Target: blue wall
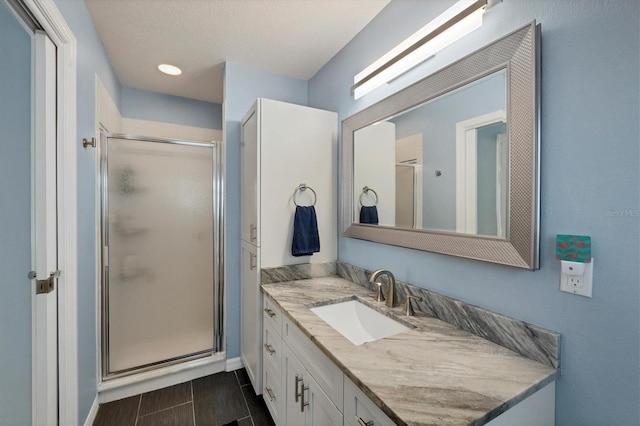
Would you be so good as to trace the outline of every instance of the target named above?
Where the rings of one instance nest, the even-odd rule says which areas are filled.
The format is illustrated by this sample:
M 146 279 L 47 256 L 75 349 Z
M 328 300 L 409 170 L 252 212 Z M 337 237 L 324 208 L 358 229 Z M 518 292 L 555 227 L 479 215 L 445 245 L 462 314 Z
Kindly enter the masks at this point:
M 110 64 L 105 50 L 96 32 L 84 1 L 56 0 L 56 4 L 77 39 L 77 138 L 78 220 L 78 350 L 79 420 L 84 423 L 96 395 L 97 376 L 96 353 L 96 266 L 95 258 L 96 248 L 95 195 L 96 150 L 83 148 L 79 141 L 83 138 L 89 138 L 95 135 L 95 112 L 96 108 L 95 89 L 95 76 L 98 75 L 117 106 L 120 106 L 120 85 Z
M 121 101 L 120 112 L 123 117 L 204 128 L 222 130 L 222 105 L 213 103 L 131 88 L 123 87 L 121 91 Z
M 31 37 L 19 23 L 5 3 L 0 3 L 0 50 L 2 57 L 0 64 L 0 198 L 0 321 L 0 407 L 0 424 L 31 425 L 31 361 L 31 283 L 26 274 L 31 268 L 31 69 Z
M 562 333 L 562 375 L 557 386 L 557 424 L 568 425 L 639 424 L 639 286 L 639 127 L 639 6 L 637 0 L 595 1 L 571 0 L 503 1 L 485 14 L 483 26 L 396 81 L 356 101 L 349 96 L 353 76 L 455 2 L 451 0 L 413 1 L 393 1 L 309 82 L 309 106 L 338 111 L 341 120 L 439 68 L 536 19 L 542 26 L 541 232 L 541 269 L 534 272 L 345 238 L 339 238 L 339 259 L 370 269 L 389 268 L 398 278 Z M 591 235 L 593 240 L 594 286 L 592 299 L 559 292 L 559 264 L 554 257 L 554 235 L 561 233 Z
M 307 105 L 307 81 L 300 80 L 233 63 L 227 62 L 225 66 L 224 89 L 225 99 L 224 103 L 226 163 L 226 241 L 225 260 L 226 282 L 226 308 L 227 358 L 240 357 L 240 160 L 240 122 L 255 100 L 260 97 L 303 105 Z

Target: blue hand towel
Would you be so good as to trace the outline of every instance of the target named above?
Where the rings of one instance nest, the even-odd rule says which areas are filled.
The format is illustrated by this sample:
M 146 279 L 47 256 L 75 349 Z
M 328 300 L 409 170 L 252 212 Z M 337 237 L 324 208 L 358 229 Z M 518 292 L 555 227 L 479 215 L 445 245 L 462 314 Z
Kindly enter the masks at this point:
M 362 206 L 360 210 L 360 224 L 378 224 L 379 222 L 377 209 L 375 205 L 373 206 Z
M 302 256 L 311 255 L 315 252 L 320 252 L 320 244 L 318 231 L 316 214 L 314 206 L 297 206 L 295 211 L 293 239 L 292 246 L 292 256 Z

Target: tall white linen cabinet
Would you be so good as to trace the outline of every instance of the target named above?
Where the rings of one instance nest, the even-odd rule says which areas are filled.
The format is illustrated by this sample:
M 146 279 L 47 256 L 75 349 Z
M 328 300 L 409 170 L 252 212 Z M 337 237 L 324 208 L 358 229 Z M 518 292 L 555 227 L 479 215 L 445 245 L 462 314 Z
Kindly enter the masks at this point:
M 241 122 L 241 358 L 256 393 L 262 395 L 262 298 L 260 288 L 260 269 L 264 268 L 305 263 L 322 263 L 337 259 L 337 145 L 338 117 L 333 112 L 261 98 L 256 100 Z M 310 256 L 293 257 L 291 253 L 295 205 L 311 205 L 315 203 L 321 251 Z M 306 189 L 301 189 L 299 185 L 306 185 Z

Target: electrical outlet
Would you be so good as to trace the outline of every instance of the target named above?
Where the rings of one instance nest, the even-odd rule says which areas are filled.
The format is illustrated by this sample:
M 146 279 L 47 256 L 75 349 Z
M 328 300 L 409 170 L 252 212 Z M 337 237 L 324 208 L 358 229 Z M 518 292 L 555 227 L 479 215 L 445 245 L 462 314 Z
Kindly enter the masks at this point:
M 580 295 L 591 298 L 592 296 L 592 284 L 593 264 L 594 260 L 591 257 L 591 262 L 584 265 L 584 271 L 582 275 L 578 275 L 561 272 L 560 285 L 560 289 L 561 291 L 573 294 Z
M 577 288 L 581 288 L 582 286 L 582 281 L 581 277 L 568 275 L 568 285 L 571 287 Z

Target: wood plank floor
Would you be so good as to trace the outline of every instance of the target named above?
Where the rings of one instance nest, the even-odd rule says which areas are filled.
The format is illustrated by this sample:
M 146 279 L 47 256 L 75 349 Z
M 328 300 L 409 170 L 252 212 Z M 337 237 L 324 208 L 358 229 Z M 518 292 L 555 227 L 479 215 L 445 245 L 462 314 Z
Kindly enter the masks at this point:
M 233 372 L 222 372 L 169 387 L 100 405 L 93 426 L 212 426 L 235 425 L 244 426 L 269 426 L 274 425 L 267 408 L 261 396 L 256 396 L 245 370 L 241 369 Z

